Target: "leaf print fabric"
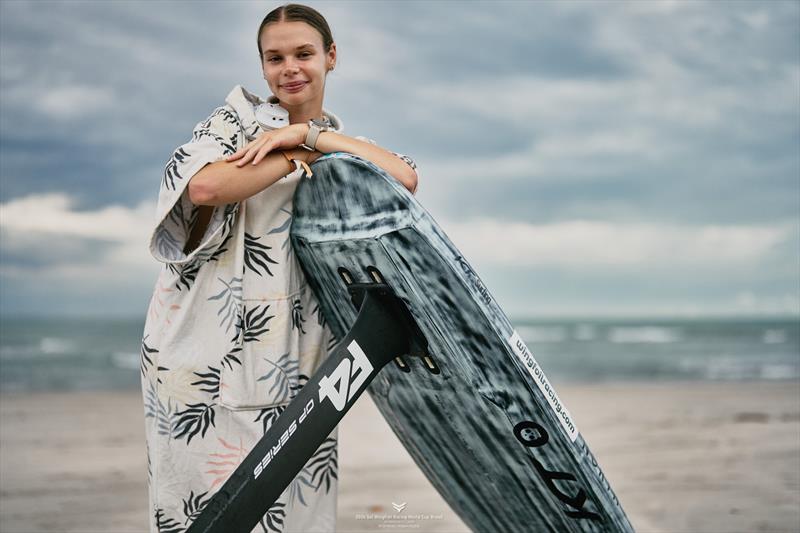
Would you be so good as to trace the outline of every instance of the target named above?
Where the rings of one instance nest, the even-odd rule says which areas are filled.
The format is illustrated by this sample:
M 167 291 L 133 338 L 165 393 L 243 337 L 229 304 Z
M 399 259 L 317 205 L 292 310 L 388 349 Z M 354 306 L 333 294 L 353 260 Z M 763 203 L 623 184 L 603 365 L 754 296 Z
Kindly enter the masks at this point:
M 207 228 L 196 250 L 184 250 L 199 209 L 188 199 L 188 183 L 203 166 L 231 153 L 261 133 L 253 108 L 262 101 L 237 85 L 220 106 L 194 128 L 191 139 L 171 153 L 161 178 L 157 212 L 150 242 L 150 253 L 163 264 L 150 301 L 141 348 L 141 378 L 147 444 L 150 533 L 184 532 L 319 366 L 335 341 L 319 311 L 318 303 L 297 262 L 289 238 L 292 215 L 292 198 L 302 172 L 296 171 L 244 201 L 215 208 Z M 337 435 L 335 429 L 252 531 L 280 533 L 291 531 L 328 532 L 335 530 L 337 478 Z M 342 131 L 341 119 L 324 109 L 335 131 Z
M 236 85 L 224 103 L 194 128 L 191 139 L 171 153 L 161 178 L 156 218 L 150 241 L 151 255 L 163 264 L 150 301 L 141 346 L 141 375 L 147 451 L 150 533 L 184 532 L 307 381 L 336 343 L 292 250 L 289 234 L 292 218 L 292 198 L 302 172 L 297 170 L 245 201 L 216 207 L 198 247 L 188 251 L 185 246 L 199 212 L 188 197 L 188 183 L 202 167 L 233 152 L 262 133 L 253 109 L 264 101 Z M 252 531 L 257 532 L 329 532 L 335 530 L 337 479 L 337 431 L 333 431 Z M 325 109 L 334 131 L 342 131 L 341 119 Z M 416 170 L 412 159 L 397 154 Z
M 152 236 L 150 247 L 156 259 L 167 264 L 178 265 L 199 264 L 209 257 L 225 239 L 235 223 L 239 204 L 235 203 L 216 207 L 200 244 L 187 255 L 184 250 L 193 224 L 199 211 L 189 198 L 188 184 L 192 176 L 209 163 L 215 162 L 235 152 L 238 146 L 243 145 L 239 140 L 239 119 L 235 111 L 220 106 L 206 120 L 197 124 L 193 132 L 191 140 L 177 149 L 166 164 L 157 206 L 157 218 L 159 222 Z

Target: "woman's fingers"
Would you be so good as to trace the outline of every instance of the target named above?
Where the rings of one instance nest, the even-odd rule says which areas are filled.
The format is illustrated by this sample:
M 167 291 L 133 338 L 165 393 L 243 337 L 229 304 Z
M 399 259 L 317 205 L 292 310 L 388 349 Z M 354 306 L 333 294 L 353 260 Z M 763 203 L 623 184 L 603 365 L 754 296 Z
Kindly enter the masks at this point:
M 233 161 L 239 159 L 245 155 L 252 146 L 260 141 L 262 137 L 260 137 L 245 145 L 245 146 L 234 153 L 230 155 L 225 158 L 226 161 Z
M 252 157 L 252 153 L 258 149 L 262 144 L 268 140 L 268 135 L 264 134 L 254 140 L 245 145 L 245 146 L 233 154 L 226 157 L 224 161 L 231 162 L 238 160 L 237 166 L 240 166 L 245 163 L 249 156 Z M 243 164 L 242 158 L 246 159 Z
M 241 167 L 245 164 L 251 159 L 252 159 L 252 152 L 249 150 L 245 151 L 244 151 L 242 155 L 236 163 L 235 163 L 237 167 Z
M 254 165 L 262 161 L 268 153 L 277 148 L 286 147 L 287 141 L 285 137 L 289 134 L 288 128 L 282 128 L 263 134 L 240 150 L 224 159 L 229 162 L 236 161 L 236 166 L 241 167 L 249 162 Z M 278 137 L 284 137 L 283 141 Z
M 272 150 L 274 142 L 267 142 L 258 150 L 252 162 L 252 165 L 256 165 Z
M 235 164 L 240 167 L 249 162 L 254 158 L 261 146 L 267 141 L 259 139 L 262 142 L 256 143 L 252 143 L 245 151 L 243 155 Z
M 240 150 L 236 152 L 225 157 L 224 161 L 230 162 L 236 160 L 240 158 L 244 155 L 244 150 Z

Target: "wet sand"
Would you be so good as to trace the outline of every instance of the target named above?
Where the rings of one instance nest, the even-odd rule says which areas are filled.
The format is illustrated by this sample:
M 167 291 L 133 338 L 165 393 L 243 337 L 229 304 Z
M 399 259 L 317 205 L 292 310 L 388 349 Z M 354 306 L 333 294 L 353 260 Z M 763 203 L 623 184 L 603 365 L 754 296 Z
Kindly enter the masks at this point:
M 685 383 L 673 384 L 563 385 L 557 389 L 600 463 L 637 530 L 641 532 L 800 531 L 800 383 Z M 119 392 L 0 394 L 0 531 L 6 533 L 63 532 L 145 532 L 147 527 L 146 482 L 143 413 L 139 391 Z M 409 531 L 454 532 L 469 531 L 442 500 L 413 463 L 367 396 L 361 398 L 340 426 L 338 531 Z M 392 504 L 406 504 L 403 513 L 428 517 L 401 523 L 380 518 L 395 513 Z

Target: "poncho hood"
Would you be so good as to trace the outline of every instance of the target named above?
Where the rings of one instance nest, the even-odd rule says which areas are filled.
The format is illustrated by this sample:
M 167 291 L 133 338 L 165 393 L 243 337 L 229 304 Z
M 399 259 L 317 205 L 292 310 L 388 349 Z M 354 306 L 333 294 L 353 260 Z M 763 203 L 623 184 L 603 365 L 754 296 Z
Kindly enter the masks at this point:
M 249 141 L 265 130 L 276 129 L 289 124 L 289 112 L 279 104 L 279 100 L 273 94 L 266 100 L 248 91 L 240 85 L 236 85 L 230 92 L 226 98 L 226 104 L 233 108 L 240 120 L 242 127 Z M 343 131 L 343 124 L 339 117 L 323 107 L 323 115 L 330 121 L 332 130 L 338 132 Z

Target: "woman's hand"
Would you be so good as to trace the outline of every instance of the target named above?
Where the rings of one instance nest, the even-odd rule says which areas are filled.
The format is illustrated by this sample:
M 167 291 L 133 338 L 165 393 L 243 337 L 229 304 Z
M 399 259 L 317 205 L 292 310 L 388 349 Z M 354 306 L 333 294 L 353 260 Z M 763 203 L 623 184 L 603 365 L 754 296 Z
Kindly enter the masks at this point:
M 280 128 L 275 129 L 263 133 L 257 138 L 235 153 L 225 158 L 225 161 L 230 162 L 237 161 L 236 166 L 241 167 L 252 160 L 252 165 L 256 165 L 269 153 L 274 150 L 281 149 L 292 149 L 297 147 L 305 141 L 309 126 L 306 124 L 293 124 Z

